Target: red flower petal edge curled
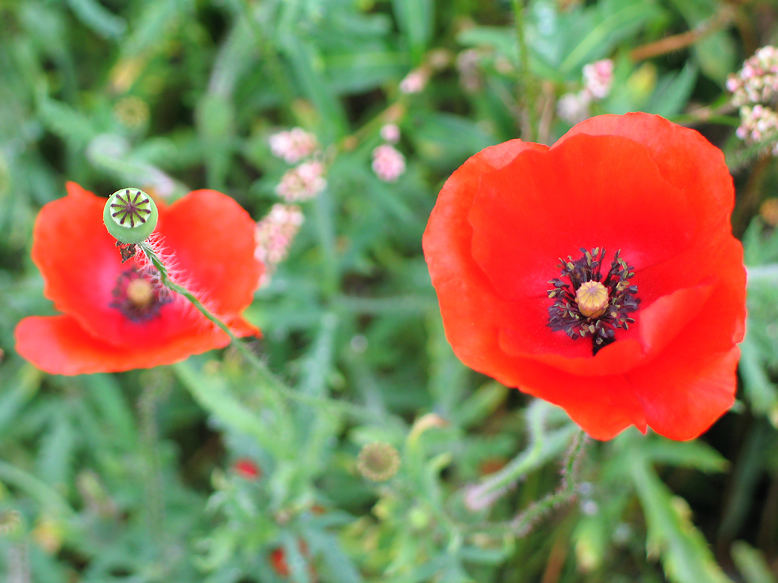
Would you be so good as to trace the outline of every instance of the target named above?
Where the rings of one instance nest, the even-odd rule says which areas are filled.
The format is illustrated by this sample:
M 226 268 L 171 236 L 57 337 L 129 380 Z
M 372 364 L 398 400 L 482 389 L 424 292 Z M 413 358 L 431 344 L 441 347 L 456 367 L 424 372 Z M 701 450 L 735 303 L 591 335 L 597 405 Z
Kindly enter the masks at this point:
M 636 113 L 595 117 L 576 125 L 552 147 L 514 140 L 485 149 L 469 159 L 444 183 L 422 239 L 425 257 L 438 298 L 447 338 L 463 363 L 502 382 L 560 406 L 592 437 L 608 440 L 632 424 L 645 432 L 647 426 L 673 440 L 695 439 L 732 406 L 736 385 L 737 345 L 744 335 L 746 278 L 741 244 L 732 236 L 729 219 L 734 203 L 734 187 L 721 152 L 696 132 L 653 115 Z
M 16 351 L 36 366 L 49 373 L 70 375 L 100 372 L 114 372 L 174 363 L 195 354 L 227 345 L 229 338 L 192 307 L 186 299 L 163 288 L 152 268 L 135 259 L 122 263 L 115 239 L 109 235 L 102 221 L 105 198 L 98 197 L 72 182 L 67 184 L 68 195 L 42 207 L 34 226 L 32 256 L 44 279 L 44 293 L 63 315 L 25 318 L 16 326 Z M 159 202 L 159 220 L 157 228 L 164 254 L 169 255 L 173 277 L 192 291 L 239 336 L 259 334 L 259 330 L 238 315 L 250 304 L 263 267 L 254 257 L 254 221 L 232 198 L 213 190 L 197 190 L 168 206 Z

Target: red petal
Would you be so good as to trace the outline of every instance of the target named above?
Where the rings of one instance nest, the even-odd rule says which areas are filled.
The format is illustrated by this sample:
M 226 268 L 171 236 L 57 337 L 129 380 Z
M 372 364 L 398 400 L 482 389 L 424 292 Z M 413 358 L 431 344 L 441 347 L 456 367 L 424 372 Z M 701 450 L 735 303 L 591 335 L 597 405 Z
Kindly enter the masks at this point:
M 218 313 L 225 314 L 240 312 L 251 303 L 263 266 L 255 258 L 255 223 L 244 209 L 233 199 L 219 192 L 211 190 L 199 190 L 190 193 L 170 206 L 161 216 L 158 230 L 164 237 L 163 244 L 173 252 L 175 265 L 181 277 L 196 294 L 205 298 L 209 306 Z
M 624 115 L 604 115 L 591 118 L 576 125 L 558 141 L 557 146 L 573 136 L 583 135 L 621 136 L 635 141 L 648 148 L 661 173 L 666 180 L 682 190 L 695 209 L 693 217 L 698 223 L 700 231 L 718 228 L 722 223 L 729 224 L 729 217 L 734 206 L 734 186 L 722 152 L 695 130 L 674 124 L 659 116 L 643 113 L 631 113 Z
M 490 284 L 472 258 L 470 252 L 471 226 L 467 219 L 467 214 L 477 191 L 481 176 L 502 167 L 527 150 L 546 150 L 546 146 L 514 140 L 484 150 L 467 160 L 445 183 L 430 217 L 422 242 L 433 285 L 436 289 L 447 337 L 458 357 L 467 365 L 477 370 L 495 375 L 491 368 L 508 371 L 513 369 L 513 359 L 504 356 L 498 342 L 500 322 L 508 304 L 495 295 Z
M 678 440 L 688 440 L 696 438 L 707 429 L 732 406 L 737 383 L 736 372 L 740 349 L 733 347 L 728 352 L 711 355 L 695 346 L 676 344 L 671 348 L 682 352 L 668 354 L 669 358 L 659 359 L 651 365 L 628 375 L 643 406 L 648 424 L 658 433 L 668 438 Z M 680 367 L 679 360 L 684 361 Z
M 69 181 L 66 186 L 69 195 L 44 205 L 37 217 L 33 234 L 32 258 L 40 270 L 44 280 L 44 294 L 53 301 L 58 310 L 72 314 L 95 334 L 101 334 L 101 322 L 110 314 L 117 311 L 107 306 L 111 300 L 111 293 L 122 270 L 120 258 L 114 240 L 107 232 L 102 222 L 102 210 L 106 200 L 98 197 Z
M 500 377 L 491 371 L 489 374 L 508 386 L 517 386 L 522 391 L 562 407 L 575 422 L 588 434 L 596 439 L 605 440 L 613 438 L 624 429 L 632 425 L 645 432 L 646 420 L 642 404 L 635 394 L 633 388 L 624 375 L 615 375 L 599 377 L 584 377 L 567 373 L 558 369 L 527 359 L 514 359 L 512 365 L 511 378 Z M 514 382 L 518 370 L 523 380 L 518 385 Z
M 85 331 L 76 319 L 66 315 L 49 317 L 27 317 L 17 325 L 15 332 L 17 352 L 40 369 L 51 374 L 71 375 L 104 372 L 116 372 L 169 364 L 184 360 L 189 356 L 227 345 L 229 341 L 227 335 L 218 330 L 208 329 L 171 338 L 163 344 L 155 346 L 141 344 L 116 347 Z
M 609 251 L 608 262 L 616 250 L 621 249 L 623 257 L 638 269 L 673 256 L 689 244 L 688 217 L 692 209 L 684 203 L 680 192 L 661 178 L 656 166 L 642 146 L 621 138 L 571 138 L 547 152 L 526 152 L 500 172 L 484 177 L 468 215 L 474 230 L 472 249 L 473 255 L 500 295 L 509 300 L 545 296 L 549 279 L 558 276 L 558 257 L 579 256 L 581 248 L 605 247 Z

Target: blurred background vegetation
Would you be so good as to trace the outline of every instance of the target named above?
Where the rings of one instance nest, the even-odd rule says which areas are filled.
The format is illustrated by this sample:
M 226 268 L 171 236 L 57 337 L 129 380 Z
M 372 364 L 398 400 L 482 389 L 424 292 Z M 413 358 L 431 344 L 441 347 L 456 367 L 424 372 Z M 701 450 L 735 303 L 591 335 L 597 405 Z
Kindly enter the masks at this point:
M 0 435 L 0 580 L 7 582 L 392 582 L 761 582 L 778 581 L 778 237 L 778 166 L 770 155 L 775 138 L 744 142 L 736 136 L 738 112 L 726 82 L 760 46 L 778 43 L 778 8 L 773 0 L 155 0 L 0 0 Z M 698 129 L 726 152 L 739 194 L 732 227 L 744 240 L 750 269 L 749 318 L 737 405 L 702 438 L 683 444 L 629 430 L 611 442 L 588 444 L 575 484 L 559 470 L 574 429 L 563 413 L 467 370 L 455 359 L 445 339 L 419 242 L 442 181 L 470 155 L 490 144 L 516 137 L 552 144 L 581 115 L 650 111 Z M 66 179 L 102 195 L 132 184 L 170 201 L 197 187 L 224 190 L 260 221 L 279 200 L 276 187 L 293 165 L 273 153 L 270 136 L 296 126 L 315 136 L 326 188 L 300 205 L 305 219 L 284 260 L 260 289 L 247 315 L 265 334 L 254 348 L 296 392 L 361 404 L 359 412 L 273 399 L 237 352 L 229 348 L 158 369 L 77 377 L 46 376 L 14 354 L 13 328 L 24 315 L 54 313 L 29 254 L 33 221 L 42 205 L 63 195 Z M 518 532 L 508 522 L 551 491 L 564 503 Z M 606 58 L 614 65 L 607 93 L 588 95 L 584 68 Z M 375 148 L 390 143 L 398 155 L 389 174 L 375 165 Z M 507 467 L 515 478 L 486 494 L 475 487 Z

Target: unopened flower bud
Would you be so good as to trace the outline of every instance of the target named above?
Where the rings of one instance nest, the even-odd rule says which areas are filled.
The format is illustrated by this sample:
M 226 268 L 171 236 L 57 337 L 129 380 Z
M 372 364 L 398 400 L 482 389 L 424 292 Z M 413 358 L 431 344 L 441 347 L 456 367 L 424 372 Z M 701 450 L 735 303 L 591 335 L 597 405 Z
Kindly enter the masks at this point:
M 400 459 L 397 451 L 391 444 L 377 442 L 367 444 L 363 447 L 359 454 L 357 462 L 357 468 L 361 475 L 375 482 L 385 481 L 394 476 L 398 469 L 400 464 Z

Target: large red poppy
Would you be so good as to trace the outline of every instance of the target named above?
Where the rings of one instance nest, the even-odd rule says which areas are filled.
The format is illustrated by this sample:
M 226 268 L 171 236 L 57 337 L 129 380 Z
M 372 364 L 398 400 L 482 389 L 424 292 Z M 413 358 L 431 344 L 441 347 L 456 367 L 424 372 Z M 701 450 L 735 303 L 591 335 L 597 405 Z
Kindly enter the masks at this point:
M 152 268 L 134 258 L 123 264 L 114 238 L 107 232 L 101 218 L 106 200 L 86 191 L 74 183 L 67 183 L 68 195 L 44 206 L 34 225 L 32 258 L 42 273 L 45 285 L 44 292 L 63 315 L 47 317 L 27 317 L 16 328 L 16 348 L 21 355 L 46 372 L 65 375 L 147 368 L 179 361 L 191 355 L 227 345 L 229 338 L 192 307 L 185 299 L 161 286 Z M 159 202 L 159 220 L 157 228 L 163 252 L 167 255 L 175 276 L 215 312 L 239 335 L 259 334 L 259 330 L 239 316 L 250 303 L 263 267 L 254 257 L 254 221 L 231 197 L 212 190 L 197 190 L 168 206 Z
M 632 424 L 644 432 L 647 426 L 672 439 L 692 439 L 704 431 L 732 405 L 736 386 L 737 342 L 743 339 L 745 315 L 745 273 L 741 244 L 732 236 L 729 219 L 734 203 L 734 187 L 721 152 L 696 132 L 649 114 L 599 116 L 576 125 L 552 147 L 514 140 L 486 149 L 470 158 L 444 183 L 423 238 L 425 256 L 438 298 L 447 337 L 458 357 L 467 365 L 511 386 L 561 406 L 590 436 L 607 440 Z M 588 299 L 575 296 L 581 286 L 594 295 Z

